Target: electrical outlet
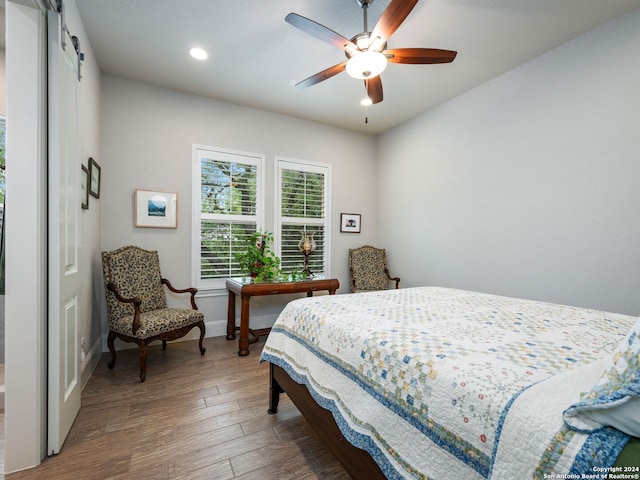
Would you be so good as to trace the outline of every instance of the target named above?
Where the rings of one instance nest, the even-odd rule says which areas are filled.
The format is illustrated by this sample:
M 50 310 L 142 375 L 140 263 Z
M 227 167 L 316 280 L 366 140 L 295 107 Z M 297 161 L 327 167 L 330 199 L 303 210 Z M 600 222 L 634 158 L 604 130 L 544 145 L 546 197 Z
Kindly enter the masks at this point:
M 85 346 L 85 337 L 82 337 L 81 340 L 81 349 L 84 350 Z

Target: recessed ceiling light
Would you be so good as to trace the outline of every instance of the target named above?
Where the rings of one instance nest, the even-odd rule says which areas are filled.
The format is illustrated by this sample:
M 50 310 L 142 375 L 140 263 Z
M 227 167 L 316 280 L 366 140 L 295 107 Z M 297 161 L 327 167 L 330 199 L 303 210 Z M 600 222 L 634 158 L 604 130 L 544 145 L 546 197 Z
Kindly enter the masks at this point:
M 208 58 L 208 55 L 206 51 L 201 48 L 195 47 L 191 48 L 189 52 L 192 57 L 199 60 L 204 60 Z

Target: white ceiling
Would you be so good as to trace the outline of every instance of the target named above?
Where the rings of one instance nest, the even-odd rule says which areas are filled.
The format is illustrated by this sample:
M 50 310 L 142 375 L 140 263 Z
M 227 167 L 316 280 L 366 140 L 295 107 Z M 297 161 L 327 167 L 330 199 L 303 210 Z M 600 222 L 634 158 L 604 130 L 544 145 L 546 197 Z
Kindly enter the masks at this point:
M 285 22 L 284 18 L 291 11 L 307 17 L 349 38 L 363 30 L 362 11 L 354 0 L 76 0 L 82 18 L 101 70 L 105 73 L 283 114 L 373 134 L 380 133 L 576 37 L 620 15 L 640 6 L 639 0 L 421 0 L 389 41 L 388 48 L 425 47 L 456 50 L 459 54 L 453 63 L 438 65 L 410 65 L 390 64 L 381 76 L 384 90 L 384 101 L 365 110 L 359 103 L 364 94 L 364 83 L 343 73 L 307 89 L 293 88 L 291 81 L 300 81 L 345 59 L 343 51 L 306 34 Z M 390 0 L 375 0 L 369 9 L 369 27 L 370 31 Z M 205 62 L 194 61 L 187 53 L 192 46 L 203 46 L 210 54 Z

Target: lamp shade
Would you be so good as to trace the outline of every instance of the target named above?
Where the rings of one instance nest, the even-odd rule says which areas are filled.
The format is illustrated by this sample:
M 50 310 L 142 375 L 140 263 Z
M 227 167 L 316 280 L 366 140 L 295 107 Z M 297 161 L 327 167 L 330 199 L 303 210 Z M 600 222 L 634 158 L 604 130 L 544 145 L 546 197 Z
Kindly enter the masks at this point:
M 383 72 L 387 65 L 387 58 L 382 53 L 375 51 L 362 51 L 357 53 L 346 62 L 346 72 L 352 77 L 358 79 L 368 79 L 376 76 Z
M 317 246 L 314 237 L 315 232 L 308 232 L 304 231 L 302 234 L 302 237 L 298 244 L 298 248 L 304 252 L 308 253 L 315 250 Z

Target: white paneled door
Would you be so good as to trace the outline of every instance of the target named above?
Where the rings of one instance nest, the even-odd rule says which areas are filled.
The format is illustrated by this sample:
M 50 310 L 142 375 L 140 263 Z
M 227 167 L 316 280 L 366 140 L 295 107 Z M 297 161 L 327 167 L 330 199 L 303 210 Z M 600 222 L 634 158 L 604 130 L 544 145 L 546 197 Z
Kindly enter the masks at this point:
M 48 427 L 47 453 L 51 455 L 59 452 L 80 407 L 80 346 L 78 329 L 79 297 L 81 286 L 79 262 L 81 201 L 79 196 L 81 164 L 79 156 L 79 87 L 77 55 L 69 34 L 60 27 L 61 17 L 51 10 L 48 14 L 48 110 L 48 169 L 48 319 Z

